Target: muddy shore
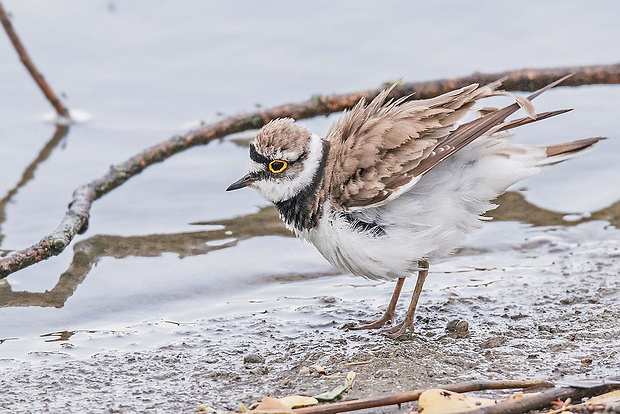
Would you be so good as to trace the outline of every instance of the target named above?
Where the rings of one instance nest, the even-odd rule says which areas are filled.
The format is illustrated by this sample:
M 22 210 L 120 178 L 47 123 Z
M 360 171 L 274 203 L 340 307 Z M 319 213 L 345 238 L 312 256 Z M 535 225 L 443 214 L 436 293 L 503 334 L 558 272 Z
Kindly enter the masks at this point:
M 239 402 L 249 405 L 267 395 L 276 397 L 294 394 L 315 395 L 339 385 L 343 376 L 351 369 L 357 373 L 357 380 L 347 399 L 396 393 L 416 388 L 476 379 L 544 379 L 556 382 L 620 375 L 620 297 L 618 283 L 620 242 L 612 240 L 579 241 L 579 233 L 603 231 L 604 223 L 597 222 L 571 228 L 552 228 L 513 248 L 484 249 L 471 245 L 452 260 L 435 267 L 421 301 L 415 333 L 402 340 L 391 340 L 376 333 L 343 330 L 353 321 L 378 317 L 391 292 L 391 283 L 369 283 L 347 275 L 273 275 L 267 283 L 271 296 L 258 291 L 259 301 L 230 300 L 222 317 L 187 322 L 154 320 L 114 332 L 83 333 L 63 343 L 64 350 L 40 356 L 40 362 L 3 361 L 0 406 L 11 412 L 189 412 L 204 402 L 217 409 L 237 410 Z M 153 347 L 136 346 L 137 350 L 107 350 L 82 359 L 71 358 L 72 348 L 104 336 L 126 342 L 163 332 L 173 339 Z M 325 295 L 304 296 L 304 290 L 314 291 L 323 284 Z M 320 375 L 311 367 L 324 366 L 327 375 Z M 398 406 L 372 412 L 400 412 Z M 484 267 L 499 263 L 518 265 L 507 267 Z

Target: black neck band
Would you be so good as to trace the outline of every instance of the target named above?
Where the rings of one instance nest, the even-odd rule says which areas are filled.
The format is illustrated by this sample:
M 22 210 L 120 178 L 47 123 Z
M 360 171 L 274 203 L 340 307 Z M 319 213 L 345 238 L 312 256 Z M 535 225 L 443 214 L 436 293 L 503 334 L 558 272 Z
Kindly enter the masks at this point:
M 276 204 L 281 217 L 287 224 L 295 226 L 298 230 L 309 229 L 316 227 L 321 216 L 322 212 L 322 204 L 317 205 L 316 201 L 319 196 L 316 192 L 324 178 L 324 171 L 329 151 L 329 141 L 322 140 L 322 156 L 318 167 L 314 175 L 311 183 L 304 188 L 296 195 L 289 199 Z

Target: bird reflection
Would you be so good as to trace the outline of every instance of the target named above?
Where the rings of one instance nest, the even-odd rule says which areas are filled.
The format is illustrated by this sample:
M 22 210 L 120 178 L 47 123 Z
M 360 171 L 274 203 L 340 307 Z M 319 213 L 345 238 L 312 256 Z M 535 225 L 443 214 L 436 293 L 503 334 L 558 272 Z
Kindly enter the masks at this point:
M 212 251 L 234 247 L 239 241 L 262 236 L 274 236 L 292 237 L 291 233 L 285 229 L 274 207 L 270 206 L 262 209 L 256 213 L 220 221 L 192 223 L 198 226 L 208 226 L 209 229 L 197 232 L 124 237 L 111 235 L 97 235 L 75 244 L 73 260 L 68 269 L 60 277 L 55 287 L 47 292 L 13 292 L 8 280 L 0 280 L 0 307 L 36 306 L 60 308 L 73 293 L 95 264 L 102 258 L 155 257 L 165 253 L 175 253 L 180 257 L 204 255 Z M 496 221 L 516 221 L 535 226 L 571 226 L 593 220 L 604 220 L 616 227 L 620 227 L 620 201 L 605 209 L 592 213 L 591 216 L 577 221 L 565 221 L 565 214 L 546 210 L 529 203 L 520 192 L 508 192 L 499 197 L 497 203 L 501 206 L 488 214 Z M 231 240 L 222 244 L 211 244 L 212 242 Z M 456 254 L 468 254 L 466 250 Z

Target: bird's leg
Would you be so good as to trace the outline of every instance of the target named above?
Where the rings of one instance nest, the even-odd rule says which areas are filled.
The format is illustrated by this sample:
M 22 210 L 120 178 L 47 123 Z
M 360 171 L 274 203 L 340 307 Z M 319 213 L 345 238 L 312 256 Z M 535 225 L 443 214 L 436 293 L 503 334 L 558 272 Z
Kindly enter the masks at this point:
M 398 279 L 393 294 L 386 311 L 382 317 L 375 321 L 371 321 L 366 323 L 362 325 L 356 326 L 350 329 L 356 330 L 369 329 L 376 329 L 381 328 L 388 322 L 393 323 L 395 318 L 395 310 L 403 285 L 405 280 L 404 276 Z
M 418 275 L 415 288 L 414 289 L 413 296 L 404 320 L 400 323 L 391 328 L 385 329 L 383 332 L 389 337 L 395 339 L 405 334 L 409 330 L 413 331 L 415 313 L 419 297 L 422 291 L 423 285 L 428 274 L 429 263 L 425 260 L 419 262 L 420 269 Z

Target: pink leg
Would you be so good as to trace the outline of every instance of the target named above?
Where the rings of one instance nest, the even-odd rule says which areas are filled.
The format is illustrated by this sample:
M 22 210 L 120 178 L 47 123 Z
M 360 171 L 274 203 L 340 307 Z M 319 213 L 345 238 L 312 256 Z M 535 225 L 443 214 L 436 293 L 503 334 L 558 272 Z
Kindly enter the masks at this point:
M 404 320 L 400 323 L 391 328 L 385 329 L 383 332 L 389 337 L 395 339 L 404 335 L 408 330 L 413 331 L 415 313 L 420 295 L 422 291 L 423 285 L 428 274 L 428 261 L 420 261 L 419 264 L 421 268 L 418 274 L 418 277 L 411 302 Z
M 375 329 L 382 328 L 385 324 L 389 322 L 393 323 L 395 318 L 395 310 L 403 285 L 405 280 L 404 276 L 398 279 L 398 280 L 388 307 L 386 311 L 382 317 L 375 321 L 368 322 L 362 325 L 356 326 L 350 329 L 356 330 L 369 329 Z

